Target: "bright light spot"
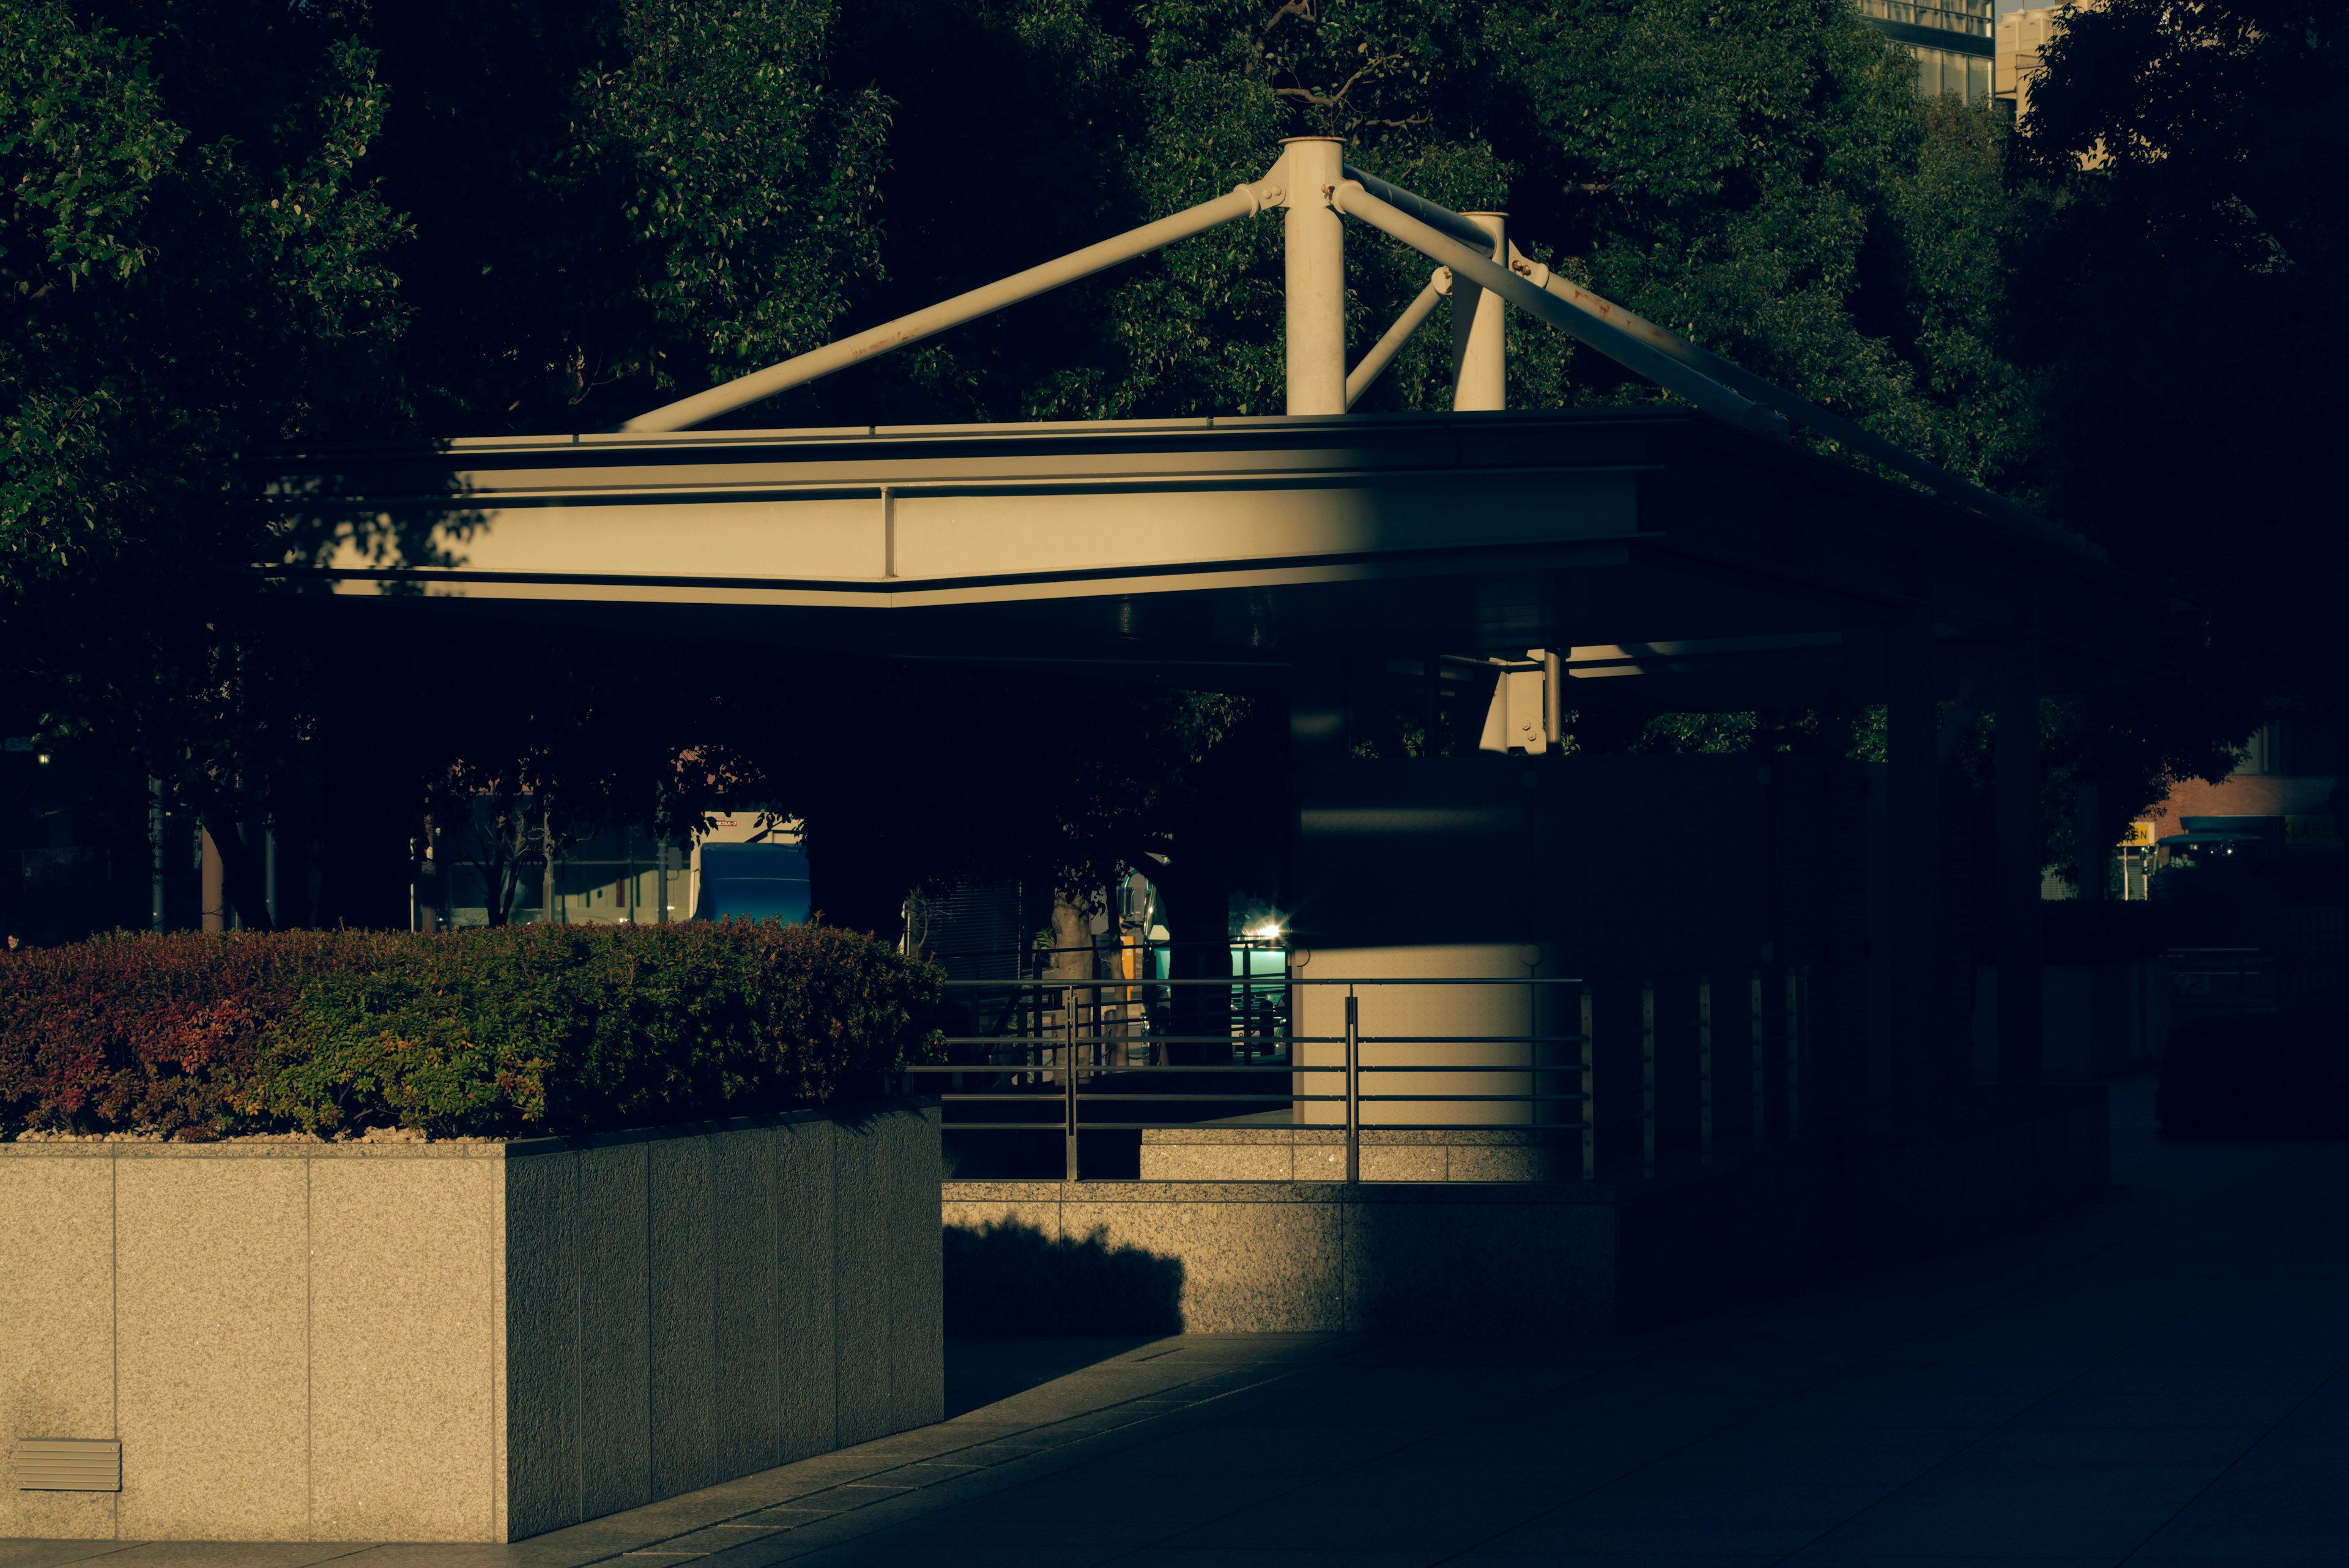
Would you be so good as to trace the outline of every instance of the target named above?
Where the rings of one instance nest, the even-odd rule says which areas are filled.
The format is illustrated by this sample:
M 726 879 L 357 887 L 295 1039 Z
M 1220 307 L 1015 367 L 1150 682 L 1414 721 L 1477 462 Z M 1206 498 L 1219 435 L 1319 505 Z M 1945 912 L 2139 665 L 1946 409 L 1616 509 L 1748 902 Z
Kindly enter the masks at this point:
M 1260 940 L 1274 940 L 1281 935 L 1281 927 L 1278 921 L 1268 919 L 1247 928 L 1244 934 L 1250 939 Z

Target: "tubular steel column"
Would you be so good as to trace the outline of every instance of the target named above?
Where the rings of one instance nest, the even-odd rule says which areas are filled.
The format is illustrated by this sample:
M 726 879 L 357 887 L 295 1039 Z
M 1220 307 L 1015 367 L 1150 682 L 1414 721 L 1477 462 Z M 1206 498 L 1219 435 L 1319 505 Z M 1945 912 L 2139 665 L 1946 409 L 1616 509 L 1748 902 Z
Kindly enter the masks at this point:
M 2075 798 L 2076 816 L 2075 867 L 2077 882 L 2076 898 L 2085 901 L 2103 901 L 2106 897 L 2111 851 L 2104 846 L 2102 794 L 2100 784 L 2085 782 L 2076 785 Z
M 1750 1000 L 1750 1051 L 1753 1146 L 1757 1149 L 1764 1147 L 1766 1140 L 1766 1069 L 1764 981 L 1762 971 L 1757 970 L 1752 972 Z
M 1656 1168 L 1656 1047 L 1654 984 L 1651 979 L 1642 984 L 1642 1175 L 1652 1178 Z
M 2033 1089 L 2042 1080 L 2042 950 L 2040 888 L 2044 854 L 2041 784 L 2041 740 L 2035 638 L 2024 638 L 2002 650 L 1995 709 L 1993 749 L 1994 842 L 1994 956 L 1997 976 L 1998 1084 L 2002 1090 Z
M 1455 282 L 1452 294 L 1453 352 L 1455 411 L 1496 410 L 1506 409 L 1506 303 L 1501 296 L 1466 282 Z M 1461 214 L 1492 237 L 1492 259 L 1507 265 L 1506 213 L 1472 213 Z
M 1938 803 L 1938 654 L 1934 625 L 1921 618 L 1893 627 L 1888 636 L 1888 853 L 1889 867 L 1890 1077 L 1893 1104 L 1907 1115 L 1936 1115 L 1942 1103 L 1946 1008 L 1941 992 L 1944 971 L 1940 945 L 1942 901 Z
M 1596 1179 L 1595 1013 L 1591 989 L 1587 982 L 1580 989 L 1580 1033 L 1581 1152 L 1582 1176 L 1585 1180 Z
M 1800 1137 L 1800 1064 L 1802 1008 L 1800 995 L 1801 977 L 1796 970 L 1789 969 L 1785 978 L 1784 1056 L 1785 1079 L 1785 1137 L 1790 1144 Z
M 1288 415 L 1343 414 L 1346 410 L 1346 359 L 1342 220 L 1329 203 L 1329 192 L 1343 181 L 1342 142 L 1330 137 L 1286 140 L 1283 178 Z
M 1700 979 L 1698 997 L 1699 1021 L 1699 1114 L 1701 1160 L 1709 1163 L 1712 1158 L 1713 1132 L 1713 1004 L 1710 975 Z

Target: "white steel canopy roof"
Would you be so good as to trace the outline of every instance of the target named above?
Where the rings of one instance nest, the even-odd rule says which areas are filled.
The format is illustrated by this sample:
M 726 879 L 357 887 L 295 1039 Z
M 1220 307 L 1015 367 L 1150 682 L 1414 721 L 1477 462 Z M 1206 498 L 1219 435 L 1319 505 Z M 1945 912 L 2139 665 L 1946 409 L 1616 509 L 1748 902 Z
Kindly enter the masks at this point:
M 2151 664 L 2148 619 L 2086 542 L 1549 272 L 1508 242 L 1505 213 L 1457 214 L 1343 163 L 1335 140 L 1293 140 L 1264 179 L 1139 229 L 638 416 L 614 432 L 281 452 L 256 476 L 285 548 L 264 571 L 340 597 L 573 617 L 680 619 L 692 628 L 905 658 L 1126 665 L 1191 683 L 1273 680 L 1299 659 L 1501 653 L 1567 649 L 1579 699 L 1649 702 L 1655 675 L 1671 675 L 1681 707 L 1862 697 L 1882 683 L 1881 631 L 1930 625 L 1945 637 L 2040 641 L 2057 687 L 2140 676 Z M 1286 415 L 1157 421 L 716 431 L 689 427 L 1210 228 L 1278 211 L 1284 224 Z M 1505 412 L 1503 301 L 1546 322 L 1685 400 L 1687 409 Z M 1439 264 L 1427 290 L 1349 371 L 1341 216 L 1367 223 Z M 1345 410 L 1450 291 L 1456 366 L 1453 413 L 1355 417 Z M 1912 491 L 1794 445 L 1793 424 L 1926 488 Z
M 753 616 L 764 639 L 957 658 L 1277 666 L 1314 652 L 1587 647 L 1594 675 L 1830 663 L 1854 680 L 1847 636 L 1919 617 L 1971 636 L 2036 631 L 2056 681 L 2102 683 L 2150 664 L 2143 615 L 2107 565 L 2057 531 L 1977 514 L 1692 411 L 1572 410 L 506 438 L 282 452 L 258 477 L 289 547 L 269 574 L 346 597 L 689 615 L 698 625 Z

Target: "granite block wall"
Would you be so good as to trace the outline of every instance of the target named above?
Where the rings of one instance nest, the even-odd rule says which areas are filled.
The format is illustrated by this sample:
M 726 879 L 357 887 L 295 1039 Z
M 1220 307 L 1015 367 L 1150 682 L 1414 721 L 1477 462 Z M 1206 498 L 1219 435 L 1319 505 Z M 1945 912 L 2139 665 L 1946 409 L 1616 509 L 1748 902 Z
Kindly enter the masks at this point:
M 1482 1336 L 1621 1332 L 1668 1320 L 1819 1256 L 1824 1247 L 1825 1150 L 1802 1150 L 1755 1161 L 1725 1160 L 1717 1171 L 1650 1182 L 1163 1181 L 1077 1183 L 957 1181 L 944 1183 L 942 1212 L 959 1271 L 948 1289 L 1022 1299 L 1035 1317 L 1092 1324 L 1091 1332 L 1367 1332 Z M 1173 1299 L 1135 1293 L 1138 1280 Z
M 11 1221 L 0 1257 L 0 1536 L 116 1539 L 505 1541 L 534 1534 L 943 1417 L 943 1363 L 936 1108 L 899 1105 L 842 1119 L 807 1113 L 588 1140 L 472 1144 L 0 1144 L 0 1210 Z M 17 1438 L 116 1438 L 124 1455 L 119 1493 L 20 1491 L 12 1469 Z

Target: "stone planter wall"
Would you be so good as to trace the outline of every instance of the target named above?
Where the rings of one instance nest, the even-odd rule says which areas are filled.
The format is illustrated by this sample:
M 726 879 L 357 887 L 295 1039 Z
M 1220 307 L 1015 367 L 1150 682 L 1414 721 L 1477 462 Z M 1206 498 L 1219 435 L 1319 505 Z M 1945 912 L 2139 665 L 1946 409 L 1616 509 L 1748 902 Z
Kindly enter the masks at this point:
M 900 1105 L 857 1116 L 799 1114 L 572 1141 L 404 1144 L 0 1143 L 0 1538 L 512 1541 L 943 1417 L 938 1120 L 935 1106 Z M 119 1492 L 22 1490 L 16 1455 L 26 1438 L 119 1438 Z
M 1819 1256 L 1823 1244 L 1826 1146 L 1722 1159 L 1718 1169 L 1640 1182 L 1217 1180 L 1033 1182 L 948 1180 L 941 1188 L 958 1310 L 1011 1302 L 1029 1321 L 1080 1324 L 1092 1334 L 1371 1332 L 1469 1337 L 1632 1332 L 1743 1296 Z

